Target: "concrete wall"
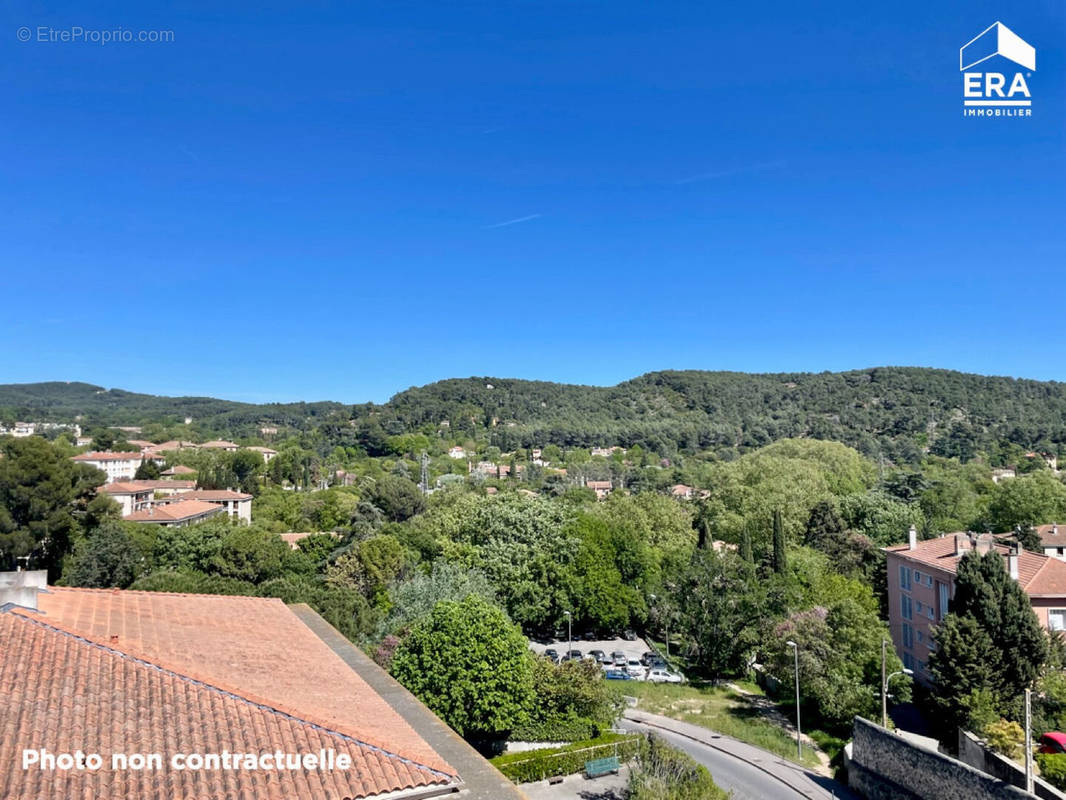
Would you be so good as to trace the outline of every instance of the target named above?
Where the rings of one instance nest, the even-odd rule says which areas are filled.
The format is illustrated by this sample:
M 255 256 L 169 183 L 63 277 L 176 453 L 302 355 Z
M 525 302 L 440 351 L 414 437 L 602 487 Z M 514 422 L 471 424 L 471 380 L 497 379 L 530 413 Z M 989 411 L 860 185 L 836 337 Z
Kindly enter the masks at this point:
M 926 748 L 911 743 L 894 733 L 857 716 L 854 723 L 851 753 L 848 765 L 849 786 L 870 800 L 1029 800 L 1036 796 L 984 773 L 967 764 Z
M 1015 762 L 985 747 L 977 736 L 959 728 L 958 737 L 959 760 L 1008 783 L 1021 788 L 1025 787 L 1025 772 L 1023 767 Z M 1035 781 L 1035 795 L 1046 800 L 1066 800 L 1066 795 L 1054 787 L 1037 777 Z

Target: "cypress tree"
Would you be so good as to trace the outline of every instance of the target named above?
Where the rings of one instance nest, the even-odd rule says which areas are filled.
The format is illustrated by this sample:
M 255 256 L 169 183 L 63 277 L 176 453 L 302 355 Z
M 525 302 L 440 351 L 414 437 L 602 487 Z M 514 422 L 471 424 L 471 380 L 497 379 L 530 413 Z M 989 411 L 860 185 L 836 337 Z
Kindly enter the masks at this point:
M 787 566 L 786 545 L 781 512 L 780 509 L 775 509 L 773 515 L 773 570 L 779 574 L 785 573 Z
M 748 563 L 753 563 L 754 560 L 750 530 L 746 524 L 742 532 L 742 536 L 740 546 L 740 555 L 743 560 Z

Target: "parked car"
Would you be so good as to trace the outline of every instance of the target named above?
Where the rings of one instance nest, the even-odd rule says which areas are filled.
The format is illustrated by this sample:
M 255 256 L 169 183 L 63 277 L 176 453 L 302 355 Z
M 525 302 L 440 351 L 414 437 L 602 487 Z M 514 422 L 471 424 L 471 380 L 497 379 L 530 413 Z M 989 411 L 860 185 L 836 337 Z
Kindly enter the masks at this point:
M 582 650 L 573 649 L 569 650 L 563 660 L 567 660 L 578 661 L 582 660 L 583 656 Z
M 623 634 L 624 640 L 629 641 L 637 641 L 637 634 L 632 630 L 626 630 Z
M 597 634 L 591 631 L 587 631 L 583 636 L 584 641 L 597 641 Z
M 558 652 L 553 648 L 548 648 L 543 652 L 544 657 L 551 659 L 554 663 L 558 663 L 560 659 Z
M 644 680 L 647 672 L 646 668 L 642 665 L 640 661 L 636 659 L 630 659 L 627 663 L 625 668 L 628 674 L 633 678 L 637 680 Z
M 605 654 L 603 650 L 598 649 L 594 649 L 589 651 L 589 656 L 598 662 L 603 662 Z
M 611 655 L 612 663 L 617 666 L 624 667 L 627 665 L 628 659 L 626 655 L 620 651 L 614 651 Z
M 620 680 L 626 681 L 634 679 L 628 673 L 622 670 L 609 669 L 605 673 L 604 677 L 608 680 Z
M 1059 754 L 1066 753 L 1066 734 L 1059 732 L 1047 732 L 1040 737 L 1038 752 L 1046 754 Z
M 659 658 L 658 654 L 652 651 L 646 651 L 641 657 L 640 661 L 643 665 L 647 666 L 652 658 Z
M 655 683 L 682 683 L 683 679 L 681 675 L 668 671 L 670 670 L 659 668 L 653 668 L 648 672 L 647 681 Z

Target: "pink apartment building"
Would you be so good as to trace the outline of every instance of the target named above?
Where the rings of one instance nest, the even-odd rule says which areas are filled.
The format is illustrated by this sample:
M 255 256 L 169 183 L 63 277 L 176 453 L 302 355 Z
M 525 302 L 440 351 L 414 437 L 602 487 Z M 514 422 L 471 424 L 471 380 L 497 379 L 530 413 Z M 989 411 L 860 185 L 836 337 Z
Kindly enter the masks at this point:
M 927 662 L 935 647 L 933 630 L 948 612 L 950 601 L 954 594 L 956 570 L 959 560 L 972 549 L 982 554 L 993 550 L 1002 555 L 1005 569 L 1025 590 L 1042 625 L 1052 630 L 1066 630 L 1066 562 L 1049 556 L 1017 549 L 1012 543 L 1005 543 L 990 534 L 956 533 L 918 542 L 916 531 L 912 526 L 907 544 L 884 548 L 886 555 L 890 631 L 896 651 L 906 667 L 915 671 L 914 678 L 925 684 L 932 682 Z

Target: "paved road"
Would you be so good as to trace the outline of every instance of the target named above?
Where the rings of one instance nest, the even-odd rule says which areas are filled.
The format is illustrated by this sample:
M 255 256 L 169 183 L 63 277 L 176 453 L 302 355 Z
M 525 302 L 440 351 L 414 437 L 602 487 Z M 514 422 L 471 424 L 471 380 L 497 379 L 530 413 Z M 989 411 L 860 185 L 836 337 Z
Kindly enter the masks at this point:
M 626 730 L 657 733 L 670 743 L 687 753 L 710 770 L 715 780 L 722 788 L 733 791 L 735 800 L 829 800 L 834 797 L 843 800 L 860 800 L 843 785 L 783 760 L 773 754 L 692 725 L 634 710 L 627 713 L 619 726 Z M 637 720 L 644 720 L 655 724 L 643 724 Z

